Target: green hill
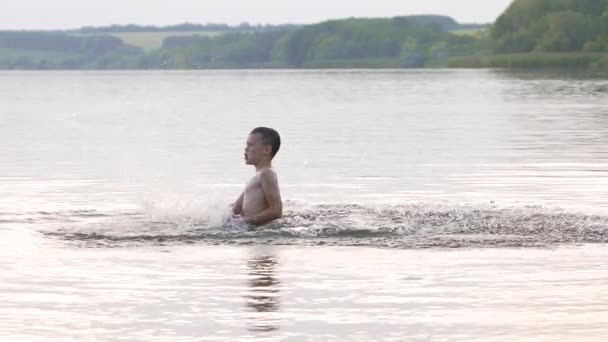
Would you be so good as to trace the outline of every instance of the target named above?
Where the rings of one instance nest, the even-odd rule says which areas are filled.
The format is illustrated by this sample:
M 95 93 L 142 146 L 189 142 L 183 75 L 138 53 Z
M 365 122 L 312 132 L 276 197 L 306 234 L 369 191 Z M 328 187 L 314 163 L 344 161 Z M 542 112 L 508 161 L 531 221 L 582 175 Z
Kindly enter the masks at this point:
M 499 53 L 547 52 L 572 52 L 577 51 L 600 52 L 608 52 L 608 0 L 515 0 L 510 6 L 497 20 L 493 26 L 491 33 L 492 41 L 492 51 Z
M 588 70 L 594 72 L 608 70 L 608 0 L 515 0 L 491 27 L 488 33 L 480 36 L 482 49 L 475 55 L 452 58 L 448 61 L 448 67 L 465 68 L 516 68 L 539 69 L 539 68 Z

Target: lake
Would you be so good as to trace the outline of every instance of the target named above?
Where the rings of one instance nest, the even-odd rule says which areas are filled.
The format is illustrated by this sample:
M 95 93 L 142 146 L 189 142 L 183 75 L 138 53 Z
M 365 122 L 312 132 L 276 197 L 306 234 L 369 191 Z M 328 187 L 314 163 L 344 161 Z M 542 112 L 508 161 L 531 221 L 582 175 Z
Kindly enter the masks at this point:
M 100 72 L 94 71 L 0 72 L 0 169 L 0 256 L 3 260 L 0 278 L 0 339 L 14 341 L 354 340 L 435 341 L 569 340 L 596 341 L 608 334 L 608 250 L 608 78 L 574 75 L 492 70 L 435 70 L 264 70 Z M 283 145 L 274 162 L 284 201 L 285 218 L 253 231 L 221 224 L 228 207 L 255 171 L 242 161 L 246 136 L 255 126 L 271 126 L 281 133 Z

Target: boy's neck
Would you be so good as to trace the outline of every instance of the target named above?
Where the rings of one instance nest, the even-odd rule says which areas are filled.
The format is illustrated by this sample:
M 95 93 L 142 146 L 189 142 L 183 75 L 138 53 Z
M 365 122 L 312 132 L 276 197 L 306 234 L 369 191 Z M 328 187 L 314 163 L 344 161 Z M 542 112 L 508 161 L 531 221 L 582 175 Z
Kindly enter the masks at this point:
M 271 162 L 272 161 L 263 161 L 259 163 L 255 165 L 254 165 L 256 169 L 256 173 L 257 172 L 263 169 L 270 168 L 272 167 Z

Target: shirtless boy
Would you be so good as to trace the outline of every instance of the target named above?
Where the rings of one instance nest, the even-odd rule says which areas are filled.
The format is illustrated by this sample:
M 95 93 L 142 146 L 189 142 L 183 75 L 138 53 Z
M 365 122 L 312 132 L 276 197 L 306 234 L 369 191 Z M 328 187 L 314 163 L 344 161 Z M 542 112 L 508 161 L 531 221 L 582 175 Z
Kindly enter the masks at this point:
M 257 127 L 248 135 L 244 156 L 246 164 L 253 165 L 256 169 L 256 173 L 251 179 L 242 193 L 233 205 L 232 210 L 234 215 L 240 216 L 243 221 L 249 224 L 257 226 L 263 225 L 282 217 L 282 202 L 276 173 L 272 168 L 272 160 L 280 148 L 280 136 L 274 129 L 263 127 Z

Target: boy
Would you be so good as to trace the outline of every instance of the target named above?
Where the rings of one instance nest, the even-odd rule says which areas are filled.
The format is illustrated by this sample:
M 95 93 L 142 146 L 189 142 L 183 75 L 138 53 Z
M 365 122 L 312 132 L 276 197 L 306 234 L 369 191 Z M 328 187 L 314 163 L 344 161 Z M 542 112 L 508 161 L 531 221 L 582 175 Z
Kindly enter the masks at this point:
M 282 202 L 276 173 L 272 168 L 272 160 L 278 151 L 281 143 L 279 134 L 273 129 L 265 127 L 259 127 L 252 130 L 247 139 L 244 157 L 247 165 L 253 165 L 256 169 L 256 173 L 249 182 L 243 192 L 233 205 L 232 210 L 234 215 L 239 215 L 243 221 L 249 224 L 257 226 L 263 225 L 282 217 Z

